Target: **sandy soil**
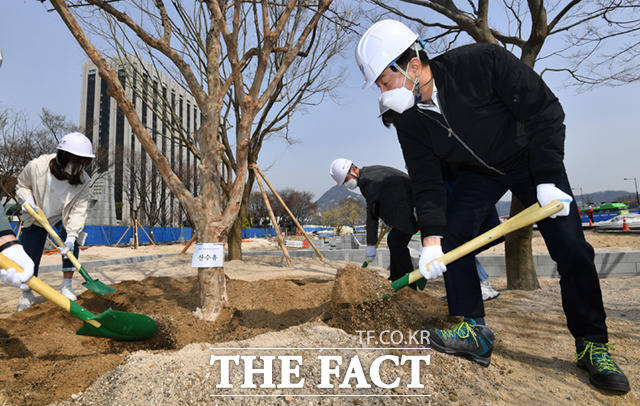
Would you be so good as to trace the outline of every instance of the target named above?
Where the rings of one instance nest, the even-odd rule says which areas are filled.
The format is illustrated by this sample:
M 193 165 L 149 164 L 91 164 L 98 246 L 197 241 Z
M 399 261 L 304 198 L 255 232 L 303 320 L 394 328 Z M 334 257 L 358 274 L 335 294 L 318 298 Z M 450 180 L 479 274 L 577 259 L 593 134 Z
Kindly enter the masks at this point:
M 101 279 L 113 284 L 118 291 L 104 298 L 85 291 L 78 302 L 96 313 L 109 308 L 146 314 L 158 321 L 159 335 L 144 342 L 124 342 L 74 335 L 81 322 L 48 303 L 11 315 L 8 308 L 17 295 L 14 289 L 2 288 L 0 294 L 5 317 L 0 322 L 0 404 L 44 404 L 60 401 L 86 405 L 111 404 L 194 404 L 221 403 L 210 396 L 229 393 L 214 387 L 219 381 L 219 370 L 209 365 L 210 347 L 362 347 L 355 330 L 418 329 L 425 323 L 449 324 L 445 304 L 435 298 L 444 295 L 443 281 L 431 282 L 423 293 L 406 289 L 384 301 L 378 300 L 387 283 L 374 266 L 365 271 L 352 267 L 336 272 L 343 264 L 329 265 L 313 259 L 296 259 L 294 269 L 283 267 L 279 258 L 266 257 L 225 263 L 230 306 L 214 324 L 192 317 L 197 304 L 197 285 L 187 254 L 129 266 L 102 267 L 94 271 Z M 487 304 L 487 323 L 498 333 L 491 366 L 486 369 L 463 359 L 442 355 L 427 349 L 417 352 L 431 355 L 431 365 L 420 370 L 425 388 L 419 391 L 402 388 L 394 392 L 375 389 L 339 393 L 364 394 L 430 394 L 432 404 L 584 404 L 640 404 L 640 351 L 637 346 L 640 335 L 640 310 L 636 304 L 640 289 L 640 277 L 615 277 L 601 281 L 612 342 L 618 350 L 613 355 L 629 377 L 633 391 L 623 397 L 606 394 L 589 387 L 587 375 L 575 366 L 573 341 L 565 327 L 557 280 L 541 279 L 542 289 L 535 292 L 505 291 L 506 281 L 498 278 L 492 282 L 502 295 Z M 398 404 L 398 398 L 314 398 L 313 404 Z M 336 355 L 348 357 L 358 354 L 365 368 L 380 354 L 403 354 L 402 350 L 336 350 Z M 317 354 L 305 354 L 301 375 L 316 383 L 320 373 L 312 360 Z M 406 380 L 410 371 L 402 368 L 383 369 L 382 378 L 390 382 L 396 374 Z M 278 393 L 269 389 L 253 389 L 243 393 L 262 395 Z M 253 397 L 251 403 L 272 404 L 274 399 Z M 404 398 L 408 404 L 426 404 L 424 398 Z M 322 394 L 314 385 L 306 385 L 303 393 Z M 247 404 L 246 398 L 223 399 L 233 404 Z M 298 398 L 284 398 L 280 403 L 300 403 Z M 241 373 L 233 372 L 232 382 L 239 382 Z M 228 350 L 227 354 L 238 354 L 237 350 Z

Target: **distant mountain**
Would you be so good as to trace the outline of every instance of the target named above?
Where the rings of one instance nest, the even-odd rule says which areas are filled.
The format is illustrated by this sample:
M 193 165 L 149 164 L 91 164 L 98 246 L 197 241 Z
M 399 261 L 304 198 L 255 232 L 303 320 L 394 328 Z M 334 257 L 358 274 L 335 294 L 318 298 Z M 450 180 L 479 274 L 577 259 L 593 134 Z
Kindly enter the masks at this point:
M 344 187 L 340 185 L 336 185 L 324 193 L 316 202 L 319 209 L 323 210 L 329 208 L 334 208 L 344 200 L 350 198 L 364 202 L 365 200 L 363 196 L 357 193 L 350 191 Z
M 584 199 L 584 205 L 593 204 L 595 207 L 604 202 L 614 202 L 620 199 L 635 200 L 635 193 L 621 190 L 609 190 L 585 194 L 582 196 L 578 194 L 574 196 L 581 207 Z M 320 209 L 332 208 L 336 206 L 345 199 L 349 197 L 365 202 L 362 195 L 350 191 L 344 187 L 336 185 L 324 193 L 316 202 Z M 509 216 L 511 201 L 499 201 L 496 205 L 499 216 Z

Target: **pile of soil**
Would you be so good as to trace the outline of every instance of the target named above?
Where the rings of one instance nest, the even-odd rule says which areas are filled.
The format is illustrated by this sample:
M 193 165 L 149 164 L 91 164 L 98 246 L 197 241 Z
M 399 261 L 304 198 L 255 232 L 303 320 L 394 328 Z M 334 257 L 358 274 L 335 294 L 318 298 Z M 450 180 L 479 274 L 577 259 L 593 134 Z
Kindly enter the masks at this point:
M 139 342 L 128 342 L 74 335 L 82 322 L 47 301 L 0 321 L 0 385 L 11 404 L 47 404 L 53 401 L 68 399 L 72 394 L 82 391 L 100 376 L 119 365 L 131 352 L 141 350 L 178 350 L 192 343 L 215 343 L 248 339 L 267 332 L 279 331 L 314 320 L 321 321 L 350 333 L 360 330 L 417 330 L 427 322 L 442 322 L 446 317 L 446 304 L 432 297 L 406 289 L 384 300 L 378 299 L 391 288 L 389 282 L 376 273 L 353 266 L 338 271 L 337 280 L 289 279 L 261 280 L 253 281 L 227 280 L 227 293 L 231 307 L 225 308 L 217 322 L 206 322 L 192 315 L 199 304 L 197 277 L 172 278 L 164 277 L 147 278 L 141 281 L 125 281 L 112 286 L 118 291 L 103 297 L 88 291 L 79 296 L 78 303 L 96 314 L 111 308 L 122 311 L 147 314 L 158 323 L 158 334 L 151 339 Z

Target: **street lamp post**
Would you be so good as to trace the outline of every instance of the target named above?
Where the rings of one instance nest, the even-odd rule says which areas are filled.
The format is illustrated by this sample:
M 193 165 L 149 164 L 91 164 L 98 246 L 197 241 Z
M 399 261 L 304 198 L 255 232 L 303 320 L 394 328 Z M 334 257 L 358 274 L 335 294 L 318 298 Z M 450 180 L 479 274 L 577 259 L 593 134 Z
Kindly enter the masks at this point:
M 624 180 L 633 180 L 634 182 L 636 193 L 636 207 L 640 207 L 640 199 L 638 191 L 637 180 L 636 176 L 632 178 L 624 178 Z

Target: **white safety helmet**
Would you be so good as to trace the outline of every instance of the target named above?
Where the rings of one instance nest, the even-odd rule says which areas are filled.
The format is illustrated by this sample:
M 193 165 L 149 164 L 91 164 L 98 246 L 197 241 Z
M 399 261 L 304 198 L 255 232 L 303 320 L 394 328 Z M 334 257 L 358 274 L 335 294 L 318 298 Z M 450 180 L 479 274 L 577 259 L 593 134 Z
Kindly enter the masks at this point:
M 77 156 L 89 158 L 95 158 L 95 155 L 93 153 L 92 144 L 90 140 L 83 134 L 79 132 L 73 132 L 63 136 L 58 145 L 56 149 L 65 151 Z
M 418 35 L 401 22 L 394 20 L 386 19 L 375 23 L 364 33 L 359 42 L 356 49 L 356 59 L 359 67 L 365 78 L 364 88 L 370 87 L 380 75 L 393 61 L 418 40 Z
M 350 169 L 352 165 L 352 161 L 344 158 L 338 158 L 332 162 L 329 173 L 334 180 L 335 180 L 338 185 L 342 185 L 343 184 Z

